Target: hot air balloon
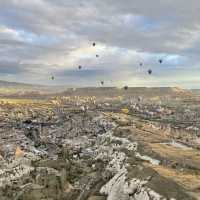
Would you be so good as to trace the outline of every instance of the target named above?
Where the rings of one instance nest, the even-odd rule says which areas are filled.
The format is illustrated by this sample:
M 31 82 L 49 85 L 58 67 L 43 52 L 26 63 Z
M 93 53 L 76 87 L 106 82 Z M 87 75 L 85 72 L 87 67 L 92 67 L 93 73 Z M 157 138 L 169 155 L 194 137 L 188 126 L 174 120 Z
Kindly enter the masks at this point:
M 128 86 L 124 86 L 124 90 L 128 90 Z
M 78 67 L 79 70 L 83 68 L 82 67 L 80 64 Z
M 149 74 L 152 74 L 152 70 L 150 68 L 148 71 Z

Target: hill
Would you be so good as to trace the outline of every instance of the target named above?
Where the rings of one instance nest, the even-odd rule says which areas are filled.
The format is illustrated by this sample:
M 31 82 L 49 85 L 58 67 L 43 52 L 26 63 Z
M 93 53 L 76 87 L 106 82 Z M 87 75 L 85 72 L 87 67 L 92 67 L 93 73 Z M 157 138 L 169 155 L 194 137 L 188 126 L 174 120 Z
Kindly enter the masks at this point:
M 126 90 L 124 88 L 108 87 L 97 87 L 99 88 L 93 87 L 89 87 L 85 88 L 80 88 L 72 89 L 68 89 L 64 92 L 59 95 L 61 95 L 65 96 L 70 95 L 91 96 L 97 96 L 101 97 L 105 96 L 112 97 L 120 96 L 124 96 L 124 95 L 128 97 L 139 96 L 150 97 L 148 98 L 154 97 L 154 98 L 158 96 L 159 97 L 166 96 L 179 97 L 183 97 L 190 96 L 192 95 L 191 91 L 184 89 L 180 88 L 168 87 L 155 87 L 151 88 L 143 87 L 131 87 Z
M 20 83 L 16 82 L 12 82 L 4 81 L 0 80 L 0 96 L 2 97 L 6 96 L 12 97 L 25 96 L 31 96 L 29 97 L 35 96 L 33 97 L 38 96 L 52 94 L 62 92 L 67 89 L 66 88 L 65 86 L 51 86 L 32 84 Z
M 3 97 L 26 97 L 33 98 L 39 96 L 47 96 L 51 95 L 70 96 L 70 95 L 85 96 L 109 97 L 123 96 L 130 97 L 139 96 L 151 98 L 164 97 L 168 96 L 173 97 L 188 97 L 192 96 L 192 92 L 189 90 L 184 89 L 175 87 L 154 87 L 150 88 L 146 87 L 131 87 L 126 90 L 124 88 L 110 87 L 95 87 L 73 88 L 69 88 L 69 86 L 54 86 L 36 85 L 23 83 L 11 82 L 4 81 L 0 80 L 0 96 Z

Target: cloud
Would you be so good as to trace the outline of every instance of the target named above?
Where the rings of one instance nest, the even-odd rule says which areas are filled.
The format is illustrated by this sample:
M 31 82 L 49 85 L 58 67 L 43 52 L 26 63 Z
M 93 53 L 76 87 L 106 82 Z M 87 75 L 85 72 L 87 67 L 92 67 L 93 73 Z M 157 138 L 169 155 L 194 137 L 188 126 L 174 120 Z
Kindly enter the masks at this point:
M 5 61 L 1 60 L 0 63 L 0 74 L 20 74 L 26 72 L 24 71 L 28 71 L 24 68 L 24 66 L 19 63 L 20 62 L 10 61 Z
M 200 8 L 200 2 L 193 0 L 189 1 L 175 0 L 164 0 L 166 1 L 154 0 L 149 1 L 143 0 L 126 0 L 126 2 L 118 0 L 90 0 L 86 1 L 80 0 L 36 0 L 32 1 L 22 0 L 9 0 L 0 2 L 0 58 L 1 62 L 0 73 L 0 79 L 5 78 L 4 74 L 13 75 L 6 78 L 12 81 L 19 80 L 34 83 L 52 84 L 48 78 L 51 74 L 55 74 L 56 78 L 53 84 L 71 84 L 71 82 L 87 85 L 95 85 L 97 79 L 101 79 L 114 80 L 118 85 L 127 83 L 134 86 L 136 84 L 143 86 L 157 84 L 174 84 L 173 80 L 178 76 L 178 83 L 188 87 L 193 87 L 199 83 L 196 81 L 192 82 L 193 71 L 198 72 L 200 62 L 198 58 L 200 51 L 199 45 L 200 43 L 200 13 L 198 12 Z M 152 82 L 146 72 L 149 68 L 153 69 Z M 77 70 L 78 65 L 84 65 L 82 72 Z M 157 62 L 161 57 L 164 61 L 162 65 Z M 94 41 L 97 43 L 96 47 L 91 46 Z M 139 67 L 140 62 L 144 63 L 143 68 Z M 101 56 L 98 59 L 94 56 L 97 54 Z M 166 77 L 173 77 L 170 79 L 166 79 Z

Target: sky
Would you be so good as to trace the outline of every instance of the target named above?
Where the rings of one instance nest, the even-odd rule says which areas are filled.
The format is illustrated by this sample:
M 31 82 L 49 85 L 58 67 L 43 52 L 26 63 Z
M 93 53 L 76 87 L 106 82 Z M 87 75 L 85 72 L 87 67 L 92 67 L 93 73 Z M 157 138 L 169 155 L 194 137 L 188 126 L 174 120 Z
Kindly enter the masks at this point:
M 0 0 L 0 80 L 37 84 L 54 85 L 67 85 L 80 87 L 87 86 L 100 86 L 100 82 L 104 80 L 105 86 L 115 86 L 122 87 L 126 85 L 134 87 L 152 87 L 175 86 L 187 88 L 200 88 L 200 11 L 200 1 L 196 0 L 185 1 L 181 0 L 63 0 Z M 148 69 L 152 69 L 152 75 L 148 74 Z M 163 59 L 163 63 L 158 63 L 159 59 Z M 77 69 L 79 65 L 83 66 L 81 70 Z M 97 46 L 92 46 L 94 41 Z M 142 61 L 143 66 L 139 66 Z M 50 79 L 54 75 L 54 80 Z M 98 59 L 95 55 L 99 55 Z

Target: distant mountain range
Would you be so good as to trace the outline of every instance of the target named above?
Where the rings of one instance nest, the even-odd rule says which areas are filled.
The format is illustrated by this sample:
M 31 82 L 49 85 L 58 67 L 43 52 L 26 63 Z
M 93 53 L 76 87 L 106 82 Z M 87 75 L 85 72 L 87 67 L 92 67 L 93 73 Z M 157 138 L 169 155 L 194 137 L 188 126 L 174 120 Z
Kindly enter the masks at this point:
M 4 81 L 0 80 L 0 87 L 28 87 L 26 88 L 30 87 L 34 87 L 39 86 L 39 87 L 42 85 L 35 85 L 23 83 L 13 82 Z
M 61 94 L 64 95 L 72 95 L 91 96 L 106 96 L 111 97 L 122 96 L 124 95 L 128 97 L 137 96 L 151 97 L 162 96 L 180 96 L 184 97 L 192 95 L 192 92 L 189 90 L 184 89 L 176 87 L 147 87 L 131 87 L 126 90 L 124 88 L 110 87 L 87 87 L 85 88 L 78 88 L 74 90 L 75 89 L 68 89 Z
M 39 85 L 22 83 L 14 82 L 9 82 L 0 80 L 0 96 L 6 96 L 11 95 L 18 96 L 31 95 L 29 96 L 40 95 L 56 94 L 63 95 L 73 95 L 92 96 L 90 95 L 99 96 L 106 96 L 111 97 L 123 95 L 130 96 L 140 96 L 138 95 L 151 97 L 160 96 L 188 96 L 192 95 L 193 91 L 192 90 L 188 90 L 176 87 L 154 87 L 150 88 L 144 87 L 131 87 L 127 89 L 129 90 L 124 90 L 124 88 L 110 87 L 88 87 L 78 88 L 76 89 L 72 87 L 68 86 L 51 86 Z M 197 92 L 197 90 L 194 91 Z
M 5 93 L 5 94 L 12 93 L 21 92 L 19 93 L 27 92 L 31 92 L 36 91 L 34 92 L 48 93 L 63 92 L 68 87 L 64 86 L 50 86 L 35 84 L 29 84 L 25 83 L 13 82 L 4 81 L 0 80 L 0 94 Z

